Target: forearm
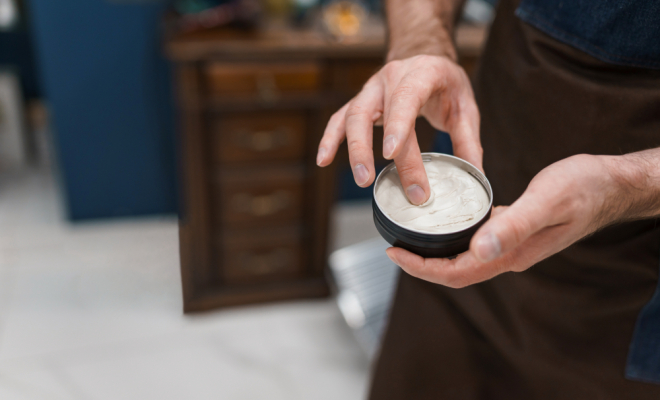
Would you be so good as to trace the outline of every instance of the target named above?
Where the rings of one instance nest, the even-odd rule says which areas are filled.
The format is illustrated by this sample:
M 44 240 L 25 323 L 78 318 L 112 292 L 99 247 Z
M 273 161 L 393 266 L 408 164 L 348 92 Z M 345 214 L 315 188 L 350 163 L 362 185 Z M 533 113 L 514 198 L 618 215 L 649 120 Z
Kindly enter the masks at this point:
M 387 18 L 389 31 L 389 44 L 388 61 L 406 58 L 422 54 L 447 56 L 456 62 L 457 56 L 453 40 L 453 30 L 463 4 L 465 0 L 387 0 L 386 5 Z
M 621 156 L 609 157 L 608 163 L 610 175 L 615 183 L 617 189 L 611 202 L 615 220 L 630 220 L 648 218 L 660 216 L 660 148 L 631 153 Z

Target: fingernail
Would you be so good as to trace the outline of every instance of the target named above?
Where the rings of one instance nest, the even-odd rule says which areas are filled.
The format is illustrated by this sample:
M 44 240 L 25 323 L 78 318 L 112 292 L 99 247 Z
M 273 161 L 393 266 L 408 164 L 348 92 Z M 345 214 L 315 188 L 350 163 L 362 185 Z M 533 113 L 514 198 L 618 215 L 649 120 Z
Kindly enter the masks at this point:
M 365 185 L 369 178 L 369 172 L 366 167 L 362 164 L 357 164 L 354 168 L 354 175 L 356 183 L 360 186 Z
M 325 148 L 320 148 L 318 152 L 316 162 L 319 167 L 323 161 L 325 157 L 327 152 Z
M 396 147 L 397 141 L 396 137 L 393 135 L 389 135 L 384 139 L 383 148 L 383 152 L 384 158 L 389 159 L 391 158 L 393 153 L 394 153 Z
M 483 262 L 488 262 L 493 260 L 499 257 L 501 251 L 501 247 L 500 243 L 498 239 L 495 235 L 491 233 L 487 233 L 478 239 L 475 246 L 475 254 L 478 259 Z
M 408 187 L 406 191 L 408 198 L 412 204 L 416 205 L 420 205 L 424 203 L 426 199 L 426 195 L 424 191 L 420 186 L 415 184 Z

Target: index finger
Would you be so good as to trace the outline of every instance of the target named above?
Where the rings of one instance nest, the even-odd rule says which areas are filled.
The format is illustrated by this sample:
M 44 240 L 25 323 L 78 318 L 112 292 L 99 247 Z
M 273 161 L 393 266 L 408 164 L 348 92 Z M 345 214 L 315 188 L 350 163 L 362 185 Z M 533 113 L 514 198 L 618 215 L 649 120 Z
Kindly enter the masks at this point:
M 407 73 L 390 94 L 385 114 L 384 129 L 384 139 L 383 156 L 387 159 L 391 159 L 397 157 L 403 146 L 406 142 L 409 135 L 414 129 L 416 120 L 422 108 L 429 99 L 435 86 L 434 80 L 437 78 L 424 68 L 418 68 Z
M 431 189 L 423 163 L 420 150 L 415 131 L 415 124 L 419 111 L 431 95 L 433 83 L 421 82 L 417 73 L 413 72 L 404 76 L 391 95 L 385 125 L 385 135 L 383 143 L 383 154 L 385 158 L 394 158 L 402 185 L 410 202 L 416 205 L 424 204 L 430 196 Z

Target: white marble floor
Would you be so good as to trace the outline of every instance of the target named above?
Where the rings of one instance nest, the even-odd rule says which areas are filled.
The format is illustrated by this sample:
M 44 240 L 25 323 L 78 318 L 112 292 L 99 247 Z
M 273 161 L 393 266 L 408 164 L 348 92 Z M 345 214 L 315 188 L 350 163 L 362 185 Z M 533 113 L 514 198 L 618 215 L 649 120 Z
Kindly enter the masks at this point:
M 362 399 L 366 393 L 369 365 L 341 318 L 333 300 L 292 302 L 239 308 L 190 317 L 182 315 L 178 262 L 177 228 L 175 218 L 151 218 L 72 224 L 64 222 L 52 180 L 46 172 L 0 174 L 0 400 L 70 400 L 143 400 L 158 399 L 285 400 Z M 335 246 L 342 246 L 376 236 L 368 204 L 341 206 L 336 215 Z

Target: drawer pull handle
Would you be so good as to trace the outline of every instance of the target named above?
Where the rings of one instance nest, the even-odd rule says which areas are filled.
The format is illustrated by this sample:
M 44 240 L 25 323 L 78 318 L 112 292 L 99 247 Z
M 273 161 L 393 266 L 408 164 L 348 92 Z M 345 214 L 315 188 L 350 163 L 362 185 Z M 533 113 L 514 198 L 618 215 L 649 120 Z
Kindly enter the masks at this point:
M 247 132 L 243 131 L 235 133 L 234 140 L 237 146 L 256 152 L 263 152 L 270 151 L 289 146 L 291 142 L 291 131 L 285 127 L 281 127 L 271 131 L 265 131 Z
M 270 104 L 274 103 L 279 98 L 279 94 L 277 89 L 277 85 L 274 76 L 270 73 L 261 73 L 256 78 L 256 84 L 259 95 L 261 101 L 265 103 Z
M 276 272 L 285 269 L 293 262 L 294 258 L 291 250 L 286 248 L 277 248 L 269 252 L 259 254 L 244 252 L 239 255 L 240 268 L 252 274 L 261 275 Z
M 233 208 L 237 211 L 250 214 L 257 217 L 269 216 L 277 213 L 289 207 L 292 203 L 293 196 L 290 191 L 279 190 L 270 194 L 255 196 L 245 193 L 239 193 L 232 198 Z

